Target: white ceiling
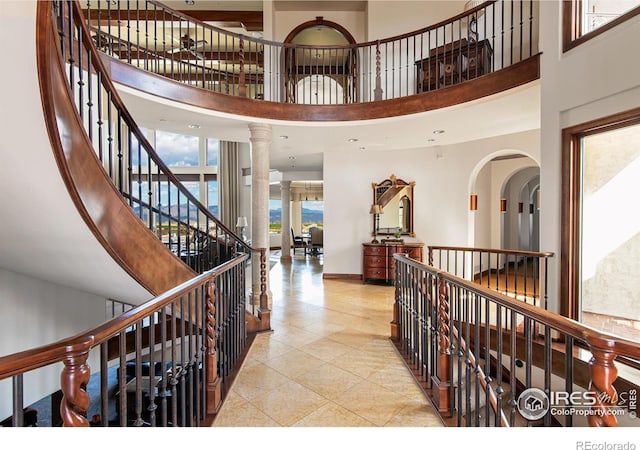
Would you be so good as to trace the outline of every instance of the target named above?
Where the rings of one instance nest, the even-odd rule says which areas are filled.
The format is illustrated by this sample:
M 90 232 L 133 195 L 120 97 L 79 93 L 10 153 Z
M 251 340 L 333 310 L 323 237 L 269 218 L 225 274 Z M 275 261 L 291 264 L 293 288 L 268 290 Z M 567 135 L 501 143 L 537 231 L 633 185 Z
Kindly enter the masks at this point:
M 474 140 L 536 129 L 540 128 L 540 94 L 539 81 L 535 82 L 492 96 L 444 109 L 399 117 L 373 120 L 329 123 L 289 122 L 260 119 L 254 121 L 271 123 L 273 128 L 270 167 L 281 172 L 322 171 L 323 152 L 358 152 L 366 158 L 367 152 L 388 151 L 403 149 L 418 149 L 446 151 L 446 146 Z M 231 116 L 170 101 L 138 92 L 129 88 L 121 88 L 122 96 L 136 121 L 143 127 L 241 142 L 249 142 L 250 135 L 248 125 L 253 119 L 249 117 Z M 196 131 L 189 128 L 190 123 L 201 127 Z M 444 130 L 443 134 L 434 134 L 434 130 Z

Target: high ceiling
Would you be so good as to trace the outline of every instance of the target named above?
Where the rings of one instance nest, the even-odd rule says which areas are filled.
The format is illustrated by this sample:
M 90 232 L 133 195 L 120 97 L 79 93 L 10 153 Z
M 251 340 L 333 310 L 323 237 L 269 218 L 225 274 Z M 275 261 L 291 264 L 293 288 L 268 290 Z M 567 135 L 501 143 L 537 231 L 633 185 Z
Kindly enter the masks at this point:
M 369 152 L 391 151 L 403 149 L 423 149 L 434 152 L 446 151 L 447 145 L 518 132 L 538 129 L 540 125 L 539 83 L 535 82 L 505 93 L 444 109 L 394 118 L 343 123 L 284 122 L 272 120 L 273 138 L 271 149 L 271 168 L 281 172 L 311 172 L 322 173 L 324 152 L 356 152 L 364 157 Z M 247 125 L 253 119 L 245 117 L 233 117 L 176 103 L 124 89 L 123 95 L 136 120 L 144 127 L 242 142 L 249 142 L 249 131 Z M 253 13 L 262 11 L 263 1 L 209 1 L 197 0 L 189 2 L 175 0 L 162 2 L 177 10 L 203 17 L 213 11 L 233 12 L 233 18 L 239 21 Z M 279 0 L 272 3 L 275 10 L 310 10 L 319 11 L 338 8 L 342 10 L 366 11 L 366 1 L 307 1 Z M 199 129 L 195 130 L 188 125 L 198 125 Z M 440 134 L 433 134 L 437 130 L 445 130 Z

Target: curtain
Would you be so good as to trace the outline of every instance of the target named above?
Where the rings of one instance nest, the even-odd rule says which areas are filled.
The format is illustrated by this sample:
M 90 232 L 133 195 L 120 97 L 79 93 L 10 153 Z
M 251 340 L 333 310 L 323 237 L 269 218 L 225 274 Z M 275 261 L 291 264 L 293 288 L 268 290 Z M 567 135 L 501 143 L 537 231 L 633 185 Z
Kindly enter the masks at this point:
M 220 196 L 219 203 L 220 201 L 220 219 L 224 225 L 234 232 L 237 231 L 235 227 L 239 211 L 239 180 L 238 155 L 238 142 L 219 141 L 219 150 L 218 184 Z

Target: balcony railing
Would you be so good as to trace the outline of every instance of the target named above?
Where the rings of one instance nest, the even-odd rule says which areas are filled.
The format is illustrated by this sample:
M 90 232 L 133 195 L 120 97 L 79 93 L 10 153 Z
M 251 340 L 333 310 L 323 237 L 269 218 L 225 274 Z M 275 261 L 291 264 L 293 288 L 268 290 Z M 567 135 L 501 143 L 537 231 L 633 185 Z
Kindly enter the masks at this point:
M 396 259 L 396 288 L 393 327 L 396 346 L 447 425 L 477 427 L 530 426 L 637 426 L 637 383 L 640 367 L 640 344 L 603 333 L 579 323 L 448 273 L 397 254 Z
M 398 98 L 441 89 L 489 74 L 530 58 L 538 52 L 537 2 L 518 0 L 487 1 L 450 19 L 401 36 L 346 46 L 298 45 L 274 42 L 224 30 L 193 19 L 152 0 L 133 2 L 86 2 L 84 13 L 88 20 L 92 36 L 98 48 L 106 54 L 145 70 L 197 87 L 225 94 L 282 103 L 315 104 L 353 104 Z

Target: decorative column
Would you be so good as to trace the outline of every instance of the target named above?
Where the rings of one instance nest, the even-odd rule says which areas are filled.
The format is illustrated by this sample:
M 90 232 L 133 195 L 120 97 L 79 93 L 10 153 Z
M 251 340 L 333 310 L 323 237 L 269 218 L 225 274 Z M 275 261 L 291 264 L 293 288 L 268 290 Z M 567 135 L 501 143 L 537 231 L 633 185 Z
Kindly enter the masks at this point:
M 290 203 L 291 181 L 281 181 L 281 211 L 282 215 L 281 220 L 282 227 L 281 238 L 281 261 L 287 262 L 291 262 L 291 224 Z
M 265 279 L 269 308 L 271 304 L 271 293 L 269 289 L 268 276 L 269 265 L 268 254 L 270 246 L 269 237 L 269 170 L 270 148 L 272 133 L 271 124 L 250 123 L 249 127 L 251 134 L 250 138 L 251 150 L 251 182 L 252 212 L 251 216 L 252 248 L 266 248 L 266 269 L 267 275 Z M 260 308 L 261 281 L 260 266 L 260 256 L 255 253 L 252 257 L 252 283 L 251 304 Z

